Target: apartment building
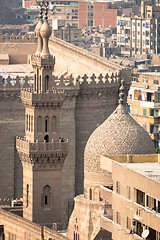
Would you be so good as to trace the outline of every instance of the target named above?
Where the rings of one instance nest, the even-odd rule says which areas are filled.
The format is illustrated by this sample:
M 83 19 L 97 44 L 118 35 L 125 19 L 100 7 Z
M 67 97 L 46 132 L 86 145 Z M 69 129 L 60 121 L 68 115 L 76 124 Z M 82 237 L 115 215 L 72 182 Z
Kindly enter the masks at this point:
M 159 134 L 160 128 L 160 79 L 160 73 L 158 72 L 147 72 L 145 73 L 140 73 L 138 78 L 137 81 L 133 81 L 130 89 L 129 92 L 128 98 L 129 110 L 132 116 L 140 125 L 144 127 L 154 141 L 156 147 L 160 147 L 160 138 Z
M 160 29 L 159 31 L 160 23 L 160 19 L 150 18 L 145 18 L 136 16 L 130 17 L 126 17 L 118 16 L 117 19 L 117 45 L 121 47 L 121 53 L 128 56 L 133 56 L 136 54 L 156 54 L 160 53 Z
M 83 1 L 79 1 L 78 4 L 78 8 L 79 28 L 86 26 L 96 26 L 107 27 L 111 26 L 112 27 L 116 27 L 116 21 L 117 13 L 117 9 L 108 9 L 108 3 L 100 1 L 101 2 L 95 2 L 97 1 L 91 2 Z
M 36 5 L 38 1 L 36 0 L 22 0 L 22 7 L 25 8 L 30 8 L 32 6 L 36 6 Z
M 126 240 L 140 240 L 144 239 L 149 240 L 160 240 L 160 194 L 158 190 L 160 186 L 160 172 L 159 155 L 153 154 L 151 155 L 133 155 L 109 156 L 101 157 L 101 165 L 102 169 L 109 171 L 112 175 L 113 183 L 113 189 L 105 186 L 101 187 L 102 191 L 102 198 L 106 200 L 106 204 L 111 198 L 112 204 L 113 215 L 109 215 L 106 211 L 101 216 L 101 227 L 112 233 L 112 239 L 115 240 L 121 239 Z
M 56 20 L 56 19 L 60 20 L 64 20 L 65 22 L 65 26 L 69 25 L 73 27 L 78 28 L 78 1 L 72 0 L 68 1 L 62 0 L 60 1 L 49 1 L 50 6 L 49 17 L 50 20 Z

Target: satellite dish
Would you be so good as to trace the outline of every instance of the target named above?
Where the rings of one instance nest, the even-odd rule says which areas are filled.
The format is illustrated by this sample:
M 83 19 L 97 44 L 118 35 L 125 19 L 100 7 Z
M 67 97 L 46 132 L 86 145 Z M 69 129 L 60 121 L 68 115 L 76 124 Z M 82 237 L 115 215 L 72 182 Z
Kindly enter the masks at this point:
M 149 230 L 147 229 L 143 231 L 141 237 L 142 235 L 142 237 L 144 240 L 147 236 L 148 238 L 149 232 Z

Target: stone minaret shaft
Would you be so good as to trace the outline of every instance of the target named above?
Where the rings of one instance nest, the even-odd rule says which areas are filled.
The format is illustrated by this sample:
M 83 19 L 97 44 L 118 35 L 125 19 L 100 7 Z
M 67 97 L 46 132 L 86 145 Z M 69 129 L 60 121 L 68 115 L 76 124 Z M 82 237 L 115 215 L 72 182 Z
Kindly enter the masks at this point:
M 42 25 L 42 4 L 40 10 L 40 19 L 36 29 L 37 37 L 39 38 L 38 47 L 36 54 L 32 56 L 32 63 L 34 70 L 34 80 L 33 89 L 21 89 L 21 99 L 25 107 L 25 137 L 21 138 L 17 137 L 16 145 L 23 165 L 23 217 L 40 224 L 50 226 L 55 222 L 60 223 L 61 221 L 61 172 L 64 161 L 68 153 L 68 141 L 59 141 L 60 135 L 60 109 L 64 101 L 64 91 L 52 90 L 52 73 L 54 66 L 54 57 L 49 53 L 48 42 L 50 35 L 50 28 L 47 19 L 47 5 L 45 5 L 45 20 Z M 42 46 L 42 40 L 43 42 L 43 49 Z

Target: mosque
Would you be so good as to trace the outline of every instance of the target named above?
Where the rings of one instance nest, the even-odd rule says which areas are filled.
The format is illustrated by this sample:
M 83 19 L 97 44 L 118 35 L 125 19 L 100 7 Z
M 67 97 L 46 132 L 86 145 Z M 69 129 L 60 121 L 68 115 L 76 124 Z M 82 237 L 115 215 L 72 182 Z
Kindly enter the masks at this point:
M 45 5 L 45 15 L 43 23 L 43 13 L 41 4 L 40 9 L 40 19 L 36 29 L 36 34 L 38 38 L 38 47 L 36 53 L 32 55 L 31 59 L 34 72 L 34 80 L 33 89 L 26 88 L 21 89 L 21 100 L 25 107 L 25 136 L 16 138 L 16 147 L 22 163 L 23 169 L 23 218 L 0 208 L 0 239 L 10 240 L 11 239 L 21 239 L 74 240 L 97 240 L 142 239 L 146 232 L 147 239 L 157 240 L 160 235 L 159 223 L 160 201 L 160 197 L 156 190 L 159 185 L 159 155 L 155 153 L 155 148 L 151 138 L 148 134 L 129 114 L 126 108 L 126 100 L 125 79 L 121 77 L 120 82 L 119 101 L 118 105 L 111 115 L 99 126 L 95 129 L 89 138 L 85 147 L 84 156 L 84 190 L 83 194 L 78 194 L 74 199 L 74 206 L 73 211 L 69 219 L 67 233 L 54 230 L 61 229 L 63 216 L 62 205 L 63 198 L 62 189 L 63 166 L 69 153 L 69 139 L 61 138 L 60 131 L 60 112 L 62 107 L 65 102 L 65 92 L 62 88 L 62 82 L 57 86 L 55 81 L 53 89 L 52 78 L 52 72 L 55 66 L 55 58 L 50 54 L 48 43 L 51 33 L 50 28 L 48 24 L 47 5 Z M 152 170 L 152 174 L 147 175 L 146 166 Z M 155 207 L 154 212 L 149 208 Z M 54 229 L 54 223 L 57 229 Z

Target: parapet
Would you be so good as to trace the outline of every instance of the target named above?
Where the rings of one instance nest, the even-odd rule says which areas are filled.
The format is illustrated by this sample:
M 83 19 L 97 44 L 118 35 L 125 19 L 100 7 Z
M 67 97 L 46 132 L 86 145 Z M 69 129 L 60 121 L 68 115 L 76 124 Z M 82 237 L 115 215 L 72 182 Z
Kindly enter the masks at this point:
M 72 75 L 66 78 L 62 75 L 60 78 L 53 76 L 53 87 L 60 89 L 76 88 L 77 87 L 80 89 L 100 89 L 105 88 L 119 84 L 121 77 L 121 76 L 120 72 L 116 72 L 109 75 L 107 72 L 105 76 L 104 77 L 101 73 L 98 77 L 94 73 L 90 76 L 89 77 L 86 73 L 82 76 L 78 76 L 77 78 L 73 78 Z
M 33 84 L 33 80 L 31 79 L 27 76 L 23 78 L 23 79 L 18 76 L 15 78 L 11 78 L 9 75 L 6 79 L 2 76 L 0 76 L 0 90 L 20 90 L 23 86 L 24 88 L 28 88 Z
M 62 105 L 64 101 L 64 91 L 62 90 L 58 90 L 48 91 L 44 93 L 39 93 L 33 92 L 33 89 L 29 88 L 28 89 L 24 88 L 22 88 L 21 93 L 21 98 L 24 105 L 29 105 L 36 106 L 38 103 L 38 106 L 44 106 L 42 107 L 49 106 L 53 106 L 51 107 L 58 106 L 62 106 Z
M 21 34 L 15 35 L 13 32 L 10 36 L 7 32 L 4 36 L 1 32 L 0 34 L 0 43 L 13 43 L 11 42 L 16 43 L 26 43 L 24 42 L 36 43 L 37 41 L 37 37 L 36 39 L 35 35 L 32 34 L 32 35 L 27 34 L 27 33 L 24 35 Z
M 44 139 L 44 142 L 41 142 L 37 140 L 36 142 L 32 143 L 28 141 L 24 138 L 16 137 L 16 147 L 20 155 L 22 154 L 21 160 L 23 161 L 27 161 L 32 164 L 40 166 L 44 166 L 45 164 L 49 164 L 51 168 L 52 166 L 58 166 L 56 165 L 62 166 L 65 159 L 68 153 L 68 140 L 67 140 L 56 142 L 53 139 L 52 142 L 46 142 Z M 28 156 L 30 157 L 25 157 Z

